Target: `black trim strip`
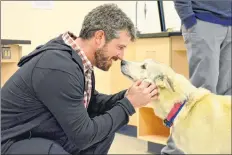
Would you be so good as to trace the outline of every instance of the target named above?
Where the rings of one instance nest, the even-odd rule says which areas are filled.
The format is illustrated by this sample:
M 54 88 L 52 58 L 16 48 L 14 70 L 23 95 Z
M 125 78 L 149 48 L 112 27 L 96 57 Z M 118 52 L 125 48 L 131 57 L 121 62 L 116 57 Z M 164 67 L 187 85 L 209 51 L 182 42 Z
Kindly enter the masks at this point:
M 182 36 L 182 33 L 180 32 L 162 32 L 158 33 L 151 33 L 137 34 L 137 38 L 160 38 L 164 37 L 177 36 Z
M 31 44 L 31 41 L 29 40 L 17 40 L 5 39 L 1 39 L 1 44 L 4 45 L 17 44 Z
M 160 23 L 161 31 L 164 32 L 166 31 L 165 19 L 164 14 L 163 2 L 160 0 L 157 1 L 158 9 L 159 17 L 160 19 Z
M 133 137 L 137 137 L 137 127 L 135 126 L 130 125 L 126 125 L 124 126 L 117 131 L 117 133 L 118 133 L 129 136 Z

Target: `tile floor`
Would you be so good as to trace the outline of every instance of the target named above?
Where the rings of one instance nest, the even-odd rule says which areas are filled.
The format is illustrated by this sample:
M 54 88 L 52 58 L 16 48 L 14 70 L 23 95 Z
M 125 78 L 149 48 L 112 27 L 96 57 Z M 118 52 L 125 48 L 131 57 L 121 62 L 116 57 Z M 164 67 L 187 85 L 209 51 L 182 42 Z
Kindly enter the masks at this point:
M 150 154 L 152 153 L 147 152 L 147 142 L 145 141 L 140 140 L 136 138 L 120 134 L 116 134 L 113 144 L 112 144 L 110 149 L 108 153 L 109 154 Z

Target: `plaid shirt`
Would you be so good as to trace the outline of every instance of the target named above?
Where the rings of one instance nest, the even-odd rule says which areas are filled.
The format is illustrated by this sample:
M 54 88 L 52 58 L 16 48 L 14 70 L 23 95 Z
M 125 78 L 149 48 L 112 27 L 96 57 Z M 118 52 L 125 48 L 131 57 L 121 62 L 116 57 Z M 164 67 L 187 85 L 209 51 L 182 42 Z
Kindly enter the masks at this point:
M 93 67 L 91 63 L 88 59 L 85 54 L 77 44 L 75 41 L 76 37 L 77 38 L 74 34 L 70 32 L 67 32 L 63 34 L 62 37 L 65 43 L 74 49 L 78 54 L 82 60 L 84 68 L 84 73 L 86 81 L 85 85 L 84 98 L 84 105 L 87 109 L 90 100 L 91 94 L 92 85 L 91 76 L 93 69 Z

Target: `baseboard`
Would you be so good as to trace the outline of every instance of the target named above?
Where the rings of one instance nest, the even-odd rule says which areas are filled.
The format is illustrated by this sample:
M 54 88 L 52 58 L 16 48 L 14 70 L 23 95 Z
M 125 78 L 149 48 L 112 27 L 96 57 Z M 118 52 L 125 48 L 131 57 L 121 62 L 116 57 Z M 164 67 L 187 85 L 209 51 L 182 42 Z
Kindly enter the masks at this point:
M 165 145 L 155 143 L 149 142 L 148 143 L 148 147 L 147 151 L 153 154 L 161 154 L 161 149 L 162 151 L 163 147 L 165 147 Z
M 133 137 L 137 138 L 137 127 L 135 126 L 130 125 L 126 125 L 124 126 L 120 129 L 117 132 L 117 133 Z M 153 154 L 161 154 L 161 151 L 162 149 L 165 145 L 153 143 L 152 142 L 148 142 L 148 147 L 147 151 Z
M 137 127 L 135 126 L 130 125 L 126 125 L 124 126 L 116 132 L 118 133 L 129 136 L 133 137 L 137 137 Z

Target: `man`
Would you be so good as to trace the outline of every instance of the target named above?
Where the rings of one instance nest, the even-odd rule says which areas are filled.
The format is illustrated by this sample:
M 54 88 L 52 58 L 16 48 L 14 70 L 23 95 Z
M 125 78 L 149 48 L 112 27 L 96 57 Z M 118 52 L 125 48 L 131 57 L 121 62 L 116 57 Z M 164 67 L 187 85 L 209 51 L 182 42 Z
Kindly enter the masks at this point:
M 93 66 L 105 71 L 109 70 L 112 62 L 123 58 L 124 50 L 130 42 L 135 40 L 135 30 L 132 22 L 115 4 L 107 4 L 97 7 L 87 14 L 84 21 L 78 38 L 72 32 L 67 32 L 51 40 L 45 44 L 36 48 L 33 52 L 22 58 L 18 64 L 21 68 L 6 82 L 2 89 L 2 96 L 1 100 L 2 104 L 1 112 L 2 116 L 1 125 L 2 134 L 1 141 L 3 154 L 107 154 L 113 140 L 115 132 L 121 127 L 127 124 L 129 117 L 135 113 L 134 108 L 144 106 L 157 97 L 157 90 L 155 85 L 137 81 L 127 90 L 122 91 L 114 95 L 106 95 L 98 93 L 95 89 L 95 82 L 93 70 Z
M 231 95 L 231 36 L 232 14 L 231 8 L 232 6 L 232 0 L 219 0 L 221 1 L 213 0 L 202 1 L 192 0 L 174 0 L 175 7 L 178 14 L 181 20 L 182 24 L 182 32 L 187 49 L 187 53 L 189 65 L 189 69 L 190 81 L 197 87 L 203 87 L 207 89 L 216 94 L 225 95 Z M 161 152 L 163 154 L 183 154 L 183 152 L 176 147 L 173 141 L 171 135 L 168 140 L 167 145 Z

